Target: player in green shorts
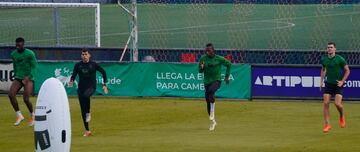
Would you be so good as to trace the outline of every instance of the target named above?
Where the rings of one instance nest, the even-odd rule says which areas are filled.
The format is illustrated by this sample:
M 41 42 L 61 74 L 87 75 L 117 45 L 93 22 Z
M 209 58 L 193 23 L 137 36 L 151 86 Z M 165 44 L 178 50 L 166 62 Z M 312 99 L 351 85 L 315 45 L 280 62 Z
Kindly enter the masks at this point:
M 336 44 L 330 41 L 327 46 L 327 55 L 322 57 L 321 62 L 322 66 L 321 73 L 320 89 L 322 89 L 322 84 L 325 79 L 325 86 L 323 89 L 324 111 L 324 115 L 325 125 L 323 131 L 325 133 L 329 132 L 331 128 L 330 121 L 330 114 L 329 110 L 330 100 L 332 96 L 335 96 L 335 105 L 340 115 L 340 124 L 341 128 L 345 128 L 345 121 L 344 110 L 342 102 L 342 91 L 344 83 L 350 74 L 350 70 L 348 65 L 344 58 L 339 55 L 336 55 Z M 326 75 L 326 80 L 325 78 Z
M 24 117 L 20 111 L 16 97 L 17 92 L 24 86 L 23 99 L 30 113 L 29 123 L 29 127 L 34 125 L 34 115 L 33 108 L 32 104 L 29 99 L 33 91 L 34 79 L 37 63 L 34 52 L 31 50 L 24 48 L 24 42 L 25 42 L 23 38 L 20 37 L 16 39 L 16 48 L 11 54 L 12 62 L 13 60 L 14 78 L 15 78 L 11 85 L 10 90 L 8 95 L 11 102 L 12 106 L 16 113 L 16 120 L 14 124 L 16 126 L 20 124 L 24 119 Z

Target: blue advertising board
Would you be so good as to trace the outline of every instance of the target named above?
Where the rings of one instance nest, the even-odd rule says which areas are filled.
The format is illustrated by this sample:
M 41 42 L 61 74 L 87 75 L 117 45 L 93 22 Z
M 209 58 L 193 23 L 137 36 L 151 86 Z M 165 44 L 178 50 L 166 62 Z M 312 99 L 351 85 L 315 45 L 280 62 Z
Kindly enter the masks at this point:
M 257 97 L 317 97 L 322 97 L 322 93 L 320 90 L 320 67 L 283 67 L 257 66 L 253 66 L 252 71 L 252 96 L 256 98 Z M 351 68 L 350 66 L 351 73 L 348 79 L 345 83 L 344 87 L 343 94 L 345 98 L 360 98 L 360 68 Z

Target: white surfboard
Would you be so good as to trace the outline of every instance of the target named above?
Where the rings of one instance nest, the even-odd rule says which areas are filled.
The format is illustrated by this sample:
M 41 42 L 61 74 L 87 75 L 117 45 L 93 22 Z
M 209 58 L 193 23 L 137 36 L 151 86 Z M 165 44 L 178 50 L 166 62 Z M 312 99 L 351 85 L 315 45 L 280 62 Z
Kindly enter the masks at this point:
M 35 113 L 35 123 L 34 128 L 35 146 L 36 152 L 69 152 L 71 143 L 71 126 L 69 106 L 68 98 L 66 92 L 62 83 L 58 79 L 54 78 L 48 78 L 42 85 L 39 92 L 36 104 Z

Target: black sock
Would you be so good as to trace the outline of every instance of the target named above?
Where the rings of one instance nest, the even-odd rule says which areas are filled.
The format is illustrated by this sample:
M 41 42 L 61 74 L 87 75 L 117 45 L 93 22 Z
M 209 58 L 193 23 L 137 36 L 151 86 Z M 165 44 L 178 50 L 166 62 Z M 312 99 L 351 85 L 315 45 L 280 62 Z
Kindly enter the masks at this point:
M 211 105 L 210 107 L 210 102 L 207 101 L 206 104 L 207 102 L 207 109 L 208 115 L 210 115 L 210 111 Z
M 80 105 L 82 118 L 85 129 L 85 130 L 89 131 L 89 124 L 90 123 L 86 122 L 86 113 L 90 112 L 89 111 L 89 97 L 83 96 L 84 95 L 79 95 Z

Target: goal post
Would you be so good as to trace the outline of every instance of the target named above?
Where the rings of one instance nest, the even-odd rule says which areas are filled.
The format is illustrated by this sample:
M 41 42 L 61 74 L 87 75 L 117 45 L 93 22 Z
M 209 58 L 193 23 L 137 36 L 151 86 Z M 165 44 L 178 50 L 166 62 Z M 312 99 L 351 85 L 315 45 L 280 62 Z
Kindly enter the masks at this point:
M 131 27 L 129 37 L 124 47 L 124 49 L 119 60 L 121 63 L 123 60 L 123 58 L 127 49 L 128 47 L 129 49 L 130 42 L 132 45 L 130 55 L 130 60 L 134 62 L 138 62 L 139 55 L 138 48 L 138 25 L 137 4 L 137 0 L 131 0 L 131 7 L 130 9 L 126 8 L 123 4 L 121 4 L 120 0 L 118 0 L 117 3 L 126 13 L 130 15 L 131 19 L 130 21 L 131 25 Z
M 100 35 L 100 3 L 44 3 L 10 2 L 0 2 L 0 23 L 2 23 L 2 28 L 6 29 L 8 33 L 15 34 L 20 36 L 28 34 L 32 34 L 37 36 L 30 35 L 31 39 L 28 41 L 35 42 L 31 45 L 62 46 L 94 46 L 99 47 L 101 46 Z M 38 33 L 33 32 L 32 28 L 43 28 L 46 26 L 48 32 Z M 23 21 L 17 18 L 21 17 L 24 19 L 23 14 L 26 16 L 33 15 L 32 17 L 39 16 L 37 21 L 30 18 L 25 21 Z M 0 39 L 0 45 L 11 45 L 10 40 Z M 44 21 L 47 20 L 47 22 L 40 23 L 49 25 L 36 26 L 36 22 Z M 11 35 L 6 33 L 0 33 L 0 37 Z M 48 36 L 41 37 L 41 35 L 46 35 L 46 34 L 54 36 L 51 38 Z M 76 41 L 74 39 L 90 39 L 88 40 Z M 32 8 L 28 10 L 19 10 L 24 8 Z M 78 9 L 80 8 L 87 8 L 86 10 Z M 65 28 L 75 28 L 70 30 Z M 47 19 L 42 17 L 46 15 Z M 88 19 L 92 21 L 84 21 Z M 48 20 L 53 20 L 52 23 Z M 72 25 L 65 25 L 68 23 Z M 46 44 L 45 41 L 49 41 Z M 89 7 L 91 11 L 88 10 Z

